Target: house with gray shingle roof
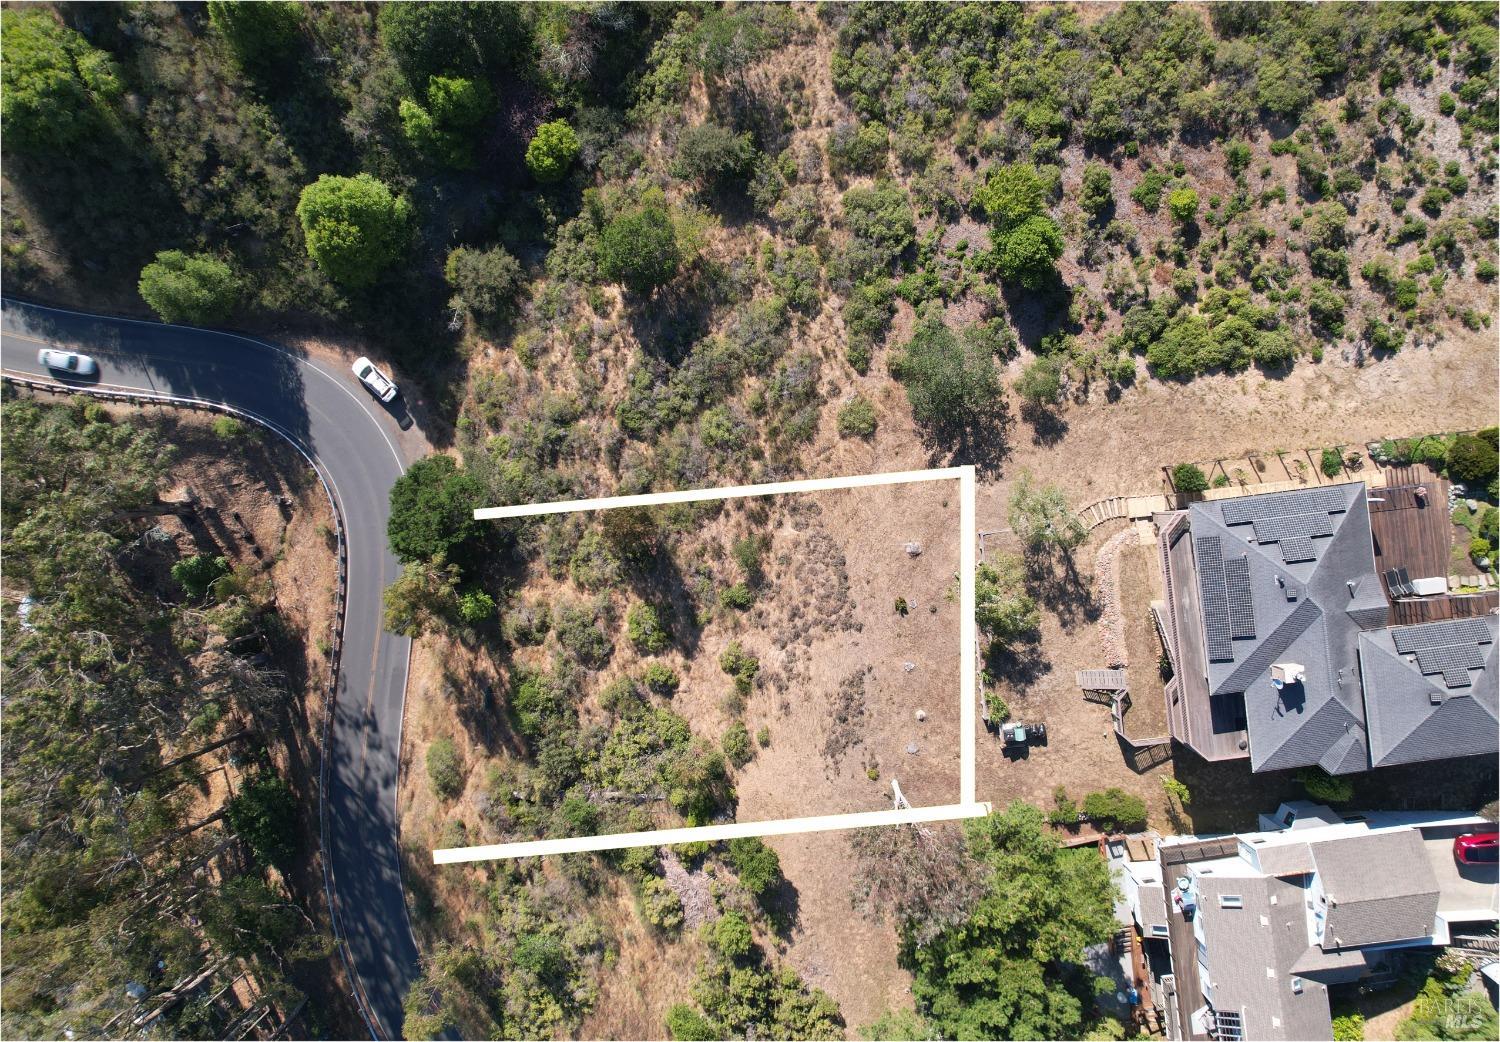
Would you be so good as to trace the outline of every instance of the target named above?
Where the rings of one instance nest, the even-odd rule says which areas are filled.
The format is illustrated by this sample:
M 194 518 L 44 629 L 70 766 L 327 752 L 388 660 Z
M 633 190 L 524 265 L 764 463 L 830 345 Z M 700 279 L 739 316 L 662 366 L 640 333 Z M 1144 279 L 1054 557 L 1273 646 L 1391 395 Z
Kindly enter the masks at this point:
M 1171 1037 L 1278 1040 L 1331 1038 L 1330 993 L 1361 987 L 1378 974 L 1389 974 L 1391 952 L 1445 944 L 1467 924 L 1500 922 L 1500 892 L 1494 867 L 1457 866 L 1451 853 L 1455 835 L 1493 829 L 1493 824 L 1478 817 L 1439 812 L 1367 813 L 1344 818 L 1324 806 L 1299 801 L 1262 818 L 1265 830 L 1220 837 L 1184 836 L 1157 838 L 1158 875 L 1167 894 L 1167 929 L 1158 934 L 1147 930 L 1160 914 L 1148 889 L 1124 887 L 1129 919 L 1151 945 L 1166 946 L 1165 956 L 1154 960 L 1151 994 L 1165 996 Z
M 1209 760 L 1247 758 L 1253 771 L 1319 766 L 1332 774 L 1352 773 L 1381 765 L 1500 752 L 1497 724 L 1496 616 L 1388 628 L 1390 606 L 1376 570 L 1366 485 L 1351 483 L 1193 503 L 1188 509 L 1157 515 L 1166 599 L 1162 619 L 1174 675 L 1165 687 L 1171 735 Z

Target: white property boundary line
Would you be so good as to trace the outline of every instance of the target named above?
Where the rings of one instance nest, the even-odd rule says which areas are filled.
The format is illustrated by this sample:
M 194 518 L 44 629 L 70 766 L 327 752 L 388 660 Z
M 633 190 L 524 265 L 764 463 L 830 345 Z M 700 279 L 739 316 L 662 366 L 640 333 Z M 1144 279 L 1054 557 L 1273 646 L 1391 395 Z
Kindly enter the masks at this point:
M 970 465 L 949 468 L 817 479 L 478 509 L 473 512 L 477 520 L 533 517 L 594 510 L 646 507 L 796 493 L 873 487 L 957 479 L 960 489 L 960 803 L 942 806 L 724 824 L 433 850 L 435 865 L 743 838 L 807 833 L 900 824 L 917 824 L 980 817 L 990 813 L 990 804 L 976 801 L 975 763 L 976 759 L 977 634 L 974 616 L 977 529 L 975 469 Z

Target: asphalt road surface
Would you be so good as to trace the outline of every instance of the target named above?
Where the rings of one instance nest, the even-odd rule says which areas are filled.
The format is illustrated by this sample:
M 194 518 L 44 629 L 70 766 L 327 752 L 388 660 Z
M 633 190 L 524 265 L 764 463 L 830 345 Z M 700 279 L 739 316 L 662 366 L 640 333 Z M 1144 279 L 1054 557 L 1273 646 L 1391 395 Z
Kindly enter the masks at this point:
M 0 357 L 5 371 L 100 387 L 198 398 L 226 404 L 272 422 L 319 462 L 339 502 L 347 536 L 347 604 L 335 716 L 329 741 L 328 860 L 334 876 L 335 906 L 361 988 L 381 1036 L 400 1038 L 404 994 L 418 972 L 417 953 L 405 906 L 398 859 L 396 803 L 401 724 L 411 641 L 383 630 L 381 591 L 398 576 L 399 565 L 385 541 L 390 487 L 405 468 L 397 437 L 398 415 L 369 396 L 347 368 L 314 361 L 287 350 L 232 335 L 147 322 L 89 316 L 5 300 L 0 317 Z M 59 377 L 38 364 L 37 350 L 50 344 L 72 347 L 96 358 L 100 369 L 96 378 Z

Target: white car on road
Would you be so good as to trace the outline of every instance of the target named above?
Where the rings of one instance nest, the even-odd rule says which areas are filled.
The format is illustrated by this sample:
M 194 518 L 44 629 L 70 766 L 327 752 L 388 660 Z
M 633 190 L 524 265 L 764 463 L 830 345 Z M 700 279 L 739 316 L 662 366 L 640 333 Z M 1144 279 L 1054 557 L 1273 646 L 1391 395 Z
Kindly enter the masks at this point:
M 352 364 L 352 370 L 359 380 L 382 402 L 388 403 L 398 395 L 398 389 L 391 379 L 376 367 L 368 358 L 361 356 Z
M 95 375 L 98 371 L 97 363 L 89 356 L 80 353 L 49 348 L 44 348 L 38 351 L 37 359 L 40 364 L 48 368 L 72 375 L 86 376 Z

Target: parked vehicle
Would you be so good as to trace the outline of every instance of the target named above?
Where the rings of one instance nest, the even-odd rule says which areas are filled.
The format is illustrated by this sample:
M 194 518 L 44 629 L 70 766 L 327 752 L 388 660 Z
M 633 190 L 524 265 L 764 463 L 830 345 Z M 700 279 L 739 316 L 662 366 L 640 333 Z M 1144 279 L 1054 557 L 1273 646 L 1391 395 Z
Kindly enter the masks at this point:
M 1041 723 L 1030 724 L 1016 722 L 1003 725 L 1001 731 L 1005 744 L 1020 745 L 1031 743 L 1046 744 L 1046 726 Z
M 382 402 L 388 403 L 398 395 L 398 389 L 394 382 L 375 366 L 368 358 L 361 356 L 352 364 L 352 370 L 359 380 Z
M 73 375 L 84 376 L 95 375 L 98 371 L 98 365 L 92 357 L 80 353 L 50 348 L 44 348 L 38 351 L 38 362 L 51 369 Z
M 1455 837 L 1453 846 L 1455 859 L 1461 864 L 1471 865 L 1480 864 L 1494 864 L 1500 861 L 1500 832 L 1491 831 L 1487 833 L 1468 834 Z

